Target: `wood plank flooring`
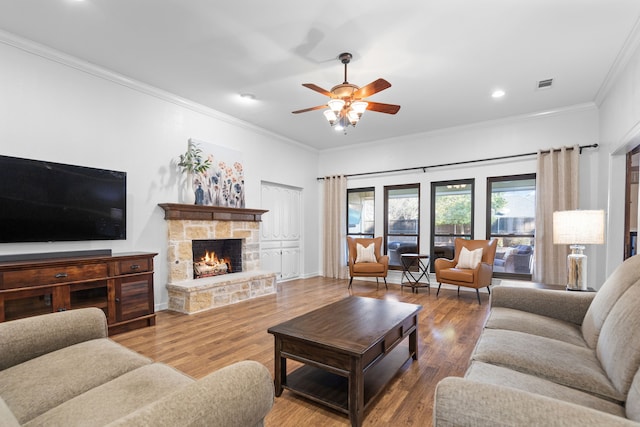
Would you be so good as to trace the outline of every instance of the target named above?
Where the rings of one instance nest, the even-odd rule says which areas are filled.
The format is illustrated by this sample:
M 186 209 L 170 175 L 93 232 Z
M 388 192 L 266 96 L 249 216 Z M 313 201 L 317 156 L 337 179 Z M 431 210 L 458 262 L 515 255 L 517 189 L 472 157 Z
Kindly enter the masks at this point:
M 375 282 L 354 280 L 352 291 L 347 290 L 348 281 L 318 277 L 280 283 L 275 294 L 193 315 L 185 315 L 168 311 L 158 312 L 157 325 L 112 336 L 114 340 L 156 361 L 165 363 L 195 378 L 200 378 L 213 371 L 235 362 L 248 359 L 255 360 L 265 365 L 274 374 L 274 338 L 266 332 L 269 327 L 340 299 L 353 295 L 401 301 L 422 305 L 423 309 L 419 315 L 418 339 L 419 359 L 405 364 L 366 413 L 363 426 L 431 426 L 434 389 L 438 381 L 447 376 L 461 376 L 466 370 L 469 358 L 488 315 L 489 301 L 487 294 L 481 294 L 482 305 L 478 305 L 475 292 L 461 291 L 458 298 L 455 290 L 443 289 L 437 299 L 435 288 L 429 292 L 422 288 L 417 295 L 395 284 L 389 284 L 388 292 L 381 283 L 378 291 Z M 350 426 L 346 416 L 296 396 L 285 390 L 282 396 L 275 399 L 275 404 L 265 421 L 266 427 L 321 426 Z M 288 370 L 300 366 L 289 360 Z

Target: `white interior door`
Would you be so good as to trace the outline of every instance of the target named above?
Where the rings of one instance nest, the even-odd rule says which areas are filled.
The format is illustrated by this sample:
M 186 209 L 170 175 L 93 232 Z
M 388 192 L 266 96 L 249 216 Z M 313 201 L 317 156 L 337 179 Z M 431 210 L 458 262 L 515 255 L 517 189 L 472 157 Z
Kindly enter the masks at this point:
M 276 272 L 280 280 L 289 280 L 300 276 L 301 250 L 302 190 L 298 188 L 263 182 L 261 190 L 261 207 L 269 211 L 262 216 L 260 243 L 261 269 Z

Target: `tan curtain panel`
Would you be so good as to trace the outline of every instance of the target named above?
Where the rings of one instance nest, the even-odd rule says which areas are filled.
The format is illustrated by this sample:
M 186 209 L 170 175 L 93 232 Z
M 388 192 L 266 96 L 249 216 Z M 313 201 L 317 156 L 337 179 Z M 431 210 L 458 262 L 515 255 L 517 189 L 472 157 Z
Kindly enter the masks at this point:
M 569 245 L 553 245 L 553 224 L 552 219 L 554 211 L 573 210 L 578 208 L 578 192 L 579 146 L 570 147 L 564 147 L 560 149 L 553 149 L 548 152 L 538 151 L 537 160 L 536 193 L 535 261 L 534 265 L 533 280 L 537 282 L 566 285 L 567 280 L 567 256 L 569 252 Z
M 347 180 L 346 176 L 338 176 L 324 177 L 324 208 L 323 221 L 324 231 L 323 272 L 325 277 L 343 279 L 348 278 L 348 267 L 346 263 L 346 216 Z

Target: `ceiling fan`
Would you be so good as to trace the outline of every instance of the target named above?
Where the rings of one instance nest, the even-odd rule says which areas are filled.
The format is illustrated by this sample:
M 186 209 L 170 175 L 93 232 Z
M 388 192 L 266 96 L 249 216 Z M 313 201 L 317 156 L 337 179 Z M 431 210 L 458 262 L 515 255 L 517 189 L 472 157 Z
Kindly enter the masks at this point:
M 366 85 L 361 88 L 356 85 L 349 83 L 347 79 L 347 66 L 352 58 L 352 54 L 348 53 L 342 53 L 337 57 L 344 65 L 344 82 L 335 86 L 329 91 L 311 83 L 304 83 L 303 86 L 327 96 L 331 99 L 325 104 L 291 112 L 297 114 L 327 108 L 324 114 L 330 125 L 339 131 L 346 130 L 349 125 L 354 126 L 357 124 L 365 110 L 369 110 L 389 114 L 395 114 L 401 109 L 399 105 L 380 103 L 376 102 L 366 101 L 364 99 L 374 94 L 391 87 L 390 83 L 384 79 L 380 78 Z

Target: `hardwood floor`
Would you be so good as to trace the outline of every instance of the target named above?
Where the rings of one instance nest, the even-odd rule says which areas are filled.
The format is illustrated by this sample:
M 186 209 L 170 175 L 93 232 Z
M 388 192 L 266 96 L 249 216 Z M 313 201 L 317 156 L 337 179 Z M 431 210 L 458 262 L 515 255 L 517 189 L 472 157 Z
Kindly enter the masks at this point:
M 489 304 L 487 294 L 482 294 L 482 305 L 478 305 L 475 292 L 461 291 L 458 298 L 455 290 L 443 289 L 437 299 L 435 289 L 429 292 L 423 289 L 417 294 L 390 283 L 388 292 L 382 285 L 377 292 L 375 282 L 354 280 L 351 292 L 347 290 L 348 281 L 318 277 L 280 283 L 276 294 L 192 315 L 185 315 L 168 311 L 158 312 L 156 326 L 136 330 L 113 336 L 114 340 L 156 361 L 165 363 L 196 378 L 235 362 L 248 359 L 255 360 L 265 365 L 274 374 L 274 337 L 266 332 L 269 327 L 340 299 L 353 295 L 401 301 L 422 305 L 423 309 L 419 315 L 418 339 L 419 359 L 405 364 L 365 415 L 364 426 L 432 426 L 432 407 L 434 390 L 438 381 L 447 376 L 461 376 L 465 371 L 471 354 L 488 314 Z M 282 396 L 275 399 L 274 407 L 266 418 L 266 426 L 350 426 L 346 416 L 296 396 L 285 390 Z M 299 365 L 289 360 L 288 369 L 294 369 Z

